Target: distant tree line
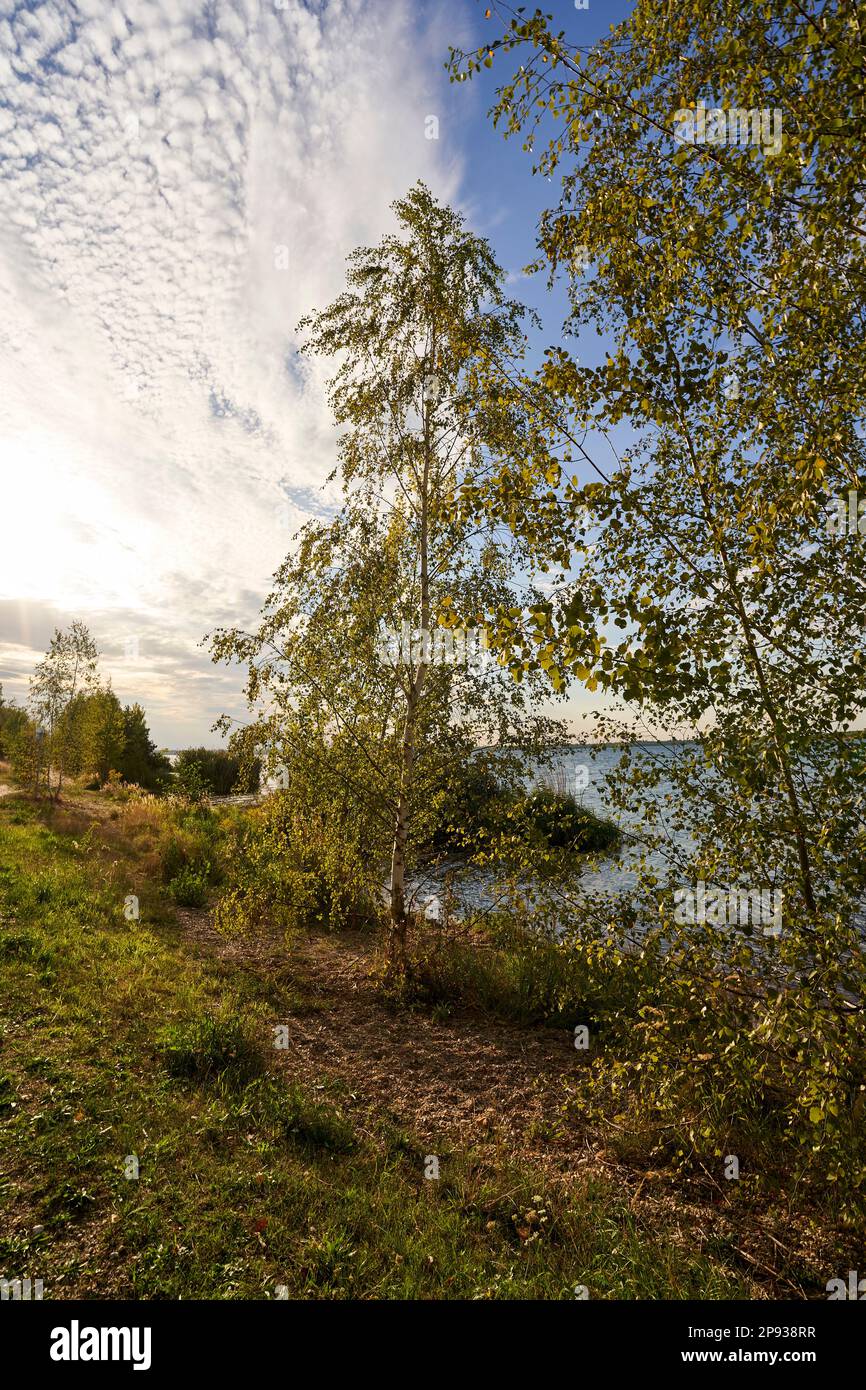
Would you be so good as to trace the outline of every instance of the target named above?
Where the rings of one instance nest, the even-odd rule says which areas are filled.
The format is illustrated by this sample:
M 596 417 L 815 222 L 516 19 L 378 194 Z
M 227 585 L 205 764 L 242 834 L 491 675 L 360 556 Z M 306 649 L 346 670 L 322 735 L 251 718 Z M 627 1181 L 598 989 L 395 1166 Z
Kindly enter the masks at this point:
M 84 623 L 74 622 L 68 630 L 56 630 L 43 660 L 37 666 L 30 681 L 30 691 L 26 708 L 4 701 L 0 686 L 0 757 L 9 760 L 18 779 L 33 791 L 59 796 L 65 778 L 91 775 L 93 785 L 100 787 L 114 778 L 158 792 L 170 783 L 172 766 L 166 754 L 158 750 L 152 741 L 144 710 L 138 703 L 122 707 L 109 682 L 100 680 L 97 647 Z
M 0 686 L 0 759 L 11 761 L 16 777 L 36 794 L 43 792 L 59 797 L 65 779 L 87 777 L 89 789 L 97 789 L 113 781 L 135 784 L 151 792 L 180 790 L 194 796 L 225 795 L 237 790 L 257 790 L 259 778 L 258 760 L 244 757 L 240 748 L 230 750 L 199 748 L 181 750 L 173 770 L 170 758 L 152 742 L 144 709 L 138 703 L 122 706 L 109 681 L 101 680 L 98 649 L 85 624 L 76 621 L 66 630 L 56 629 L 45 656 L 33 672 L 26 708 L 5 700 Z

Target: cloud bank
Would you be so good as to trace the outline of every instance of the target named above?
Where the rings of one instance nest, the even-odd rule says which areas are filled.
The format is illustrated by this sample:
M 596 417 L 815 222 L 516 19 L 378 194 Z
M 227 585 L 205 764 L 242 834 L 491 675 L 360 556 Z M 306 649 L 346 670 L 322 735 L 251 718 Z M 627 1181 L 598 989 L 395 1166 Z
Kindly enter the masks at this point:
M 19 697 L 50 622 L 79 617 L 90 623 L 121 698 L 144 700 L 161 743 L 200 740 L 220 708 L 238 708 L 239 678 L 217 674 L 197 646 L 204 632 L 225 621 L 251 621 L 293 530 L 315 505 L 334 460 L 334 433 L 324 405 L 320 367 L 298 361 L 294 325 L 307 309 L 326 304 L 341 287 L 344 257 L 357 245 L 376 241 L 390 225 L 389 203 L 421 176 L 444 198 L 455 200 L 461 171 L 451 142 L 431 139 L 428 115 L 444 109 L 442 62 L 456 22 L 447 5 L 425 8 L 405 0 L 195 0 L 50 1 L 33 7 L 0 0 L 0 452 L 4 509 L 0 555 L 0 680 Z M 121 658 L 131 637 L 139 642 L 136 666 Z

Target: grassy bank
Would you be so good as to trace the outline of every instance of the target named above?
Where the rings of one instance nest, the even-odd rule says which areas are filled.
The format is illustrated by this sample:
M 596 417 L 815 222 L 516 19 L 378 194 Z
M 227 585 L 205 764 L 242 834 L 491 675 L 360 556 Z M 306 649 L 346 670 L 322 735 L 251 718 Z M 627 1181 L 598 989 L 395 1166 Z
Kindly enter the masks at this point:
M 209 879 L 220 878 L 218 819 L 191 820 L 184 808 L 125 805 L 95 794 L 56 809 L 8 796 L 0 800 L 0 1114 L 3 1222 L 0 1275 L 43 1279 L 46 1298 L 270 1298 L 283 1286 L 293 1298 L 574 1298 L 582 1285 L 592 1298 L 741 1298 L 780 1291 L 793 1276 L 817 1290 L 815 1271 L 802 1262 L 779 1279 L 757 1268 L 729 1232 L 706 1238 L 706 1220 L 670 1199 L 649 1203 L 591 1155 L 573 1117 L 550 1106 L 551 1163 L 537 1134 L 532 1157 L 498 1136 L 498 1114 L 484 1143 L 358 1094 L 359 1082 L 326 1063 L 328 1033 L 352 1028 L 351 1003 L 307 976 L 302 955 L 277 940 L 267 970 L 253 957 L 204 949 L 190 927 L 207 916 L 179 906 L 170 889 L 185 865 L 209 863 Z M 469 1000 L 439 972 L 439 996 L 401 1021 L 402 1038 L 430 1041 L 435 1096 L 440 1038 L 461 1074 L 460 1049 L 480 1036 L 471 1010 L 495 1006 L 494 994 Z M 313 1071 L 274 1045 L 276 1026 L 313 1030 Z M 360 1076 L 371 1063 L 362 1053 L 370 1035 L 383 1047 L 389 1021 L 385 1004 L 377 1024 L 373 996 L 372 1028 L 348 1049 Z M 491 1034 L 490 1049 L 530 1045 L 532 1034 Z M 538 1022 L 539 977 L 520 1020 Z M 444 1005 L 456 1015 L 436 1033 L 429 1013 Z M 131 894 L 138 898 L 138 920 L 123 915 Z M 424 1178 L 432 1155 L 439 1161 L 439 1180 Z M 392 1066 L 405 1065 L 407 1042 L 401 1041 Z M 562 1024 L 563 1018 L 541 1009 L 542 1022 Z

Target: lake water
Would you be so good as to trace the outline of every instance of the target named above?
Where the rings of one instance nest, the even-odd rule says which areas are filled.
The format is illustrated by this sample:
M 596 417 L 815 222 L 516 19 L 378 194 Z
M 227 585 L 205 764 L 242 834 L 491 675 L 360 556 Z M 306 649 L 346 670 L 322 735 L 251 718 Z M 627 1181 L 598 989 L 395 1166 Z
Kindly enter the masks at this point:
M 634 744 L 627 750 L 621 745 L 574 746 L 561 753 L 552 769 L 541 771 L 537 779 L 570 794 L 597 815 L 618 825 L 622 833 L 622 844 L 612 853 L 584 858 L 576 893 L 569 893 L 563 913 L 563 922 L 573 922 L 575 906 L 588 916 L 597 914 L 605 921 L 605 902 L 613 905 L 637 885 L 636 860 L 655 871 L 662 883 L 670 875 L 671 861 L 680 851 L 687 856 L 692 847 L 688 836 L 665 825 L 666 851 L 650 850 L 642 839 L 648 829 L 662 829 L 664 799 L 674 786 L 662 769 L 668 764 L 699 747 L 697 743 L 671 741 Z M 636 817 L 620 814 L 612 807 L 605 781 L 607 774 L 613 772 L 627 751 L 629 757 L 649 760 L 663 771 L 656 787 L 644 794 L 652 807 L 653 801 L 660 807 L 657 819 L 647 827 Z M 454 911 L 494 907 L 493 878 L 488 872 L 467 875 L 459 884 Z M 441 895 L 446 866 L 424 879 L 413 881 L 414 901 L 432 920 L 441 916 Z M 861 933 L 866 937 L 866 896 L 854 916 Z
M 650 761 L 661 768 L 700 746 L 691 742 L 670 741 L 635 744 L 626 749 L 621 745 L 576 745 L 562 751 L 551 768 L 542 769 L 532 781 L 542 781 L 574 796 L 576 800 L 600 817 L 616 824 L 622 832 L 622 842 L 612 853 L 581 857 L 581 871 L 576 895 L 572 892 L 563 911 L 563 920 L 573 920 L 575 903 L 579 900 L 582 914 L 589 901 L 603 915 L 607 901 L 613 905 L 637 885 L 635 865 L 638 859 L 655 870 L 662 882 L 668 876 L 670 852 L 690 850 L 688 838 L 683 832 L 668 831 L 668 852 L 649 851 L 641 839 L 647 828 L 638 819 L 614 810 L 606 783 L 607 779 L 625 756 Z M 448 874 L 455 897 L 452 910 L 459 916 L 468 909 L 484 909 L 496 906 L 494 877 L 490 872 L 468 871 L 461 864 L 439 866 L 427 874 L 414 877 L 408 886 L 411 904 L 434 920 L 441 915 L 443 883 Z M 663 799 L 674 788 L 663 771 L 656 787 L 646 797 L 660 807 L 656 828 L 661 828 Z M 258 798 L 241 796 L 218 798 L 219 802 L 249 804 Z M 866 933 L 866 903 L 857 917 Z
M 560 753 L 552 767 L 540 771 L 537 779 L 571 795 L 581 804 L 600 817 L 615 823 L 624 835 L 619 849 L 602 856 L 591 856 L 585 863 L 580 879 L 581 894 L 617 898 L 629 891 L 636 884 L 635 861 L 643 852 L 646 861 L 661 873 L 667 866 L 663 856 L 640 848 L 641 823 L 638 819 L 620 813 L 612 808 L 605 783 L 606 775 L 614 770 L 626 750 L 620 745 L 576 745 Z M 493 906 L 495 902 L 491 889 L 492 879 L 488 873 L 471 873 L 460 878 L 457 910 Z M 442 883 L 448 866 L 413 880 L 414 903 L 432 919 L 440 915 Z M 683 742 L 648 742 L 630 747 L 629 756 L 645 757 L 662 766 L 695 745 Z M 652 796 L 660 802 L 671 789 L 671 781 L 663 775 Z M 686 846 L 686 837 L 679 836 L 673 842 Z

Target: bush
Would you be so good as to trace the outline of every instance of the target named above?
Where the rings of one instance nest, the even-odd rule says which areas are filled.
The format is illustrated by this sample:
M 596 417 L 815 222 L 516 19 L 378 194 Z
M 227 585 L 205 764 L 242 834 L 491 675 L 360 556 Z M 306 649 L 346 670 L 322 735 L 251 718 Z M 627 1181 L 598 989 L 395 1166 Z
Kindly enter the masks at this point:
M 194 805 L 204 803 L 212 789 L 206 780 L 198 763 L 193 761 L 188 761 L 183 763 L 179 763 L 176 771 L 173 789 L 176 795 Z
M 216 924 L 227 930 L 242 930 L 267 922 L 287 929 L 319 926 L 332 930 L 370 926 L 378 921 L 375 876 L 349 826 L 338 830 L 325 811 L 301 810 L 287 793 L 274 795 L 237 829 L 234 851 L 226 854 L 230 884 L 216 908 Z
M 423 813 L 429 826 L 424 837 L 426 848 L 437 853 L 460 855 L 476 849 L 480 843 L 492 847 L 501 842 L 515 844 L 515 836 L 526 847 L 582 853 L 610 849 L 619 842 L 619 831 L 613 823 L 601 819 L 563 790 L 540 785 L 525 794 L 499 782 L 492 768 L 477 759 L 469 758 L 463 767 L 452 771 L 447 785 L 434 795 Z
M 185 871 L 190 871 L 207 882 L 217 881 L 219 874 L 213 867 L 217 849 L 217 827 L 207 821 L 181 818 L 179 822 L 167 828 L 161 837 L 159 856 L 163 882 L 170 883 Z
M 199 871 L 188 865 L 169 881 L 168 890 L 174 902 L 180 906 L 195 908 L 201 908 L 207 906 L 209 864 L 205 864 Z
M 0 759 L 12 757 L 16 739 L 26 731 L 29 722 L 26 712 L 14 705 L 4 703 L 0 692 Z
M 466 852 L 476 841 L 479 834 L 490 827 L 491 821 L 498 819 L 498 809 L 504 793 L 492 768 L 478 756 L 468 756 L 464 762 L 455 762 L 449 769 L 449 775 L 423 808 L 419 808 L 419 830 L 424 847 L 437 853 L 458 854 Z
M 211 795 L 227 795 L 237 790 L 241 771 L 241 758 L 223 749 L 209 749 L 200 747 L 182 750 L 178 755 L 175 766 L 177 784 L 185 787 L 192 779 L 192 769 L 196 770 L 198 782 L 205 793 Z M 252 775 L 245 780 L 244 789 L 252 791 L 259 789 L 259 765 L 256 761 L 252 767 Z
M 580 805 L 571 794 L 543 786 L 534 788 L 519 804 L 519 811 L 530 833 L 539 836 L 548 847 L 570 849 L 578 852 L 601 851 L 612 847 L 619 841 L 619 832 L 613 824 L 599 818 L 590 810 Z

